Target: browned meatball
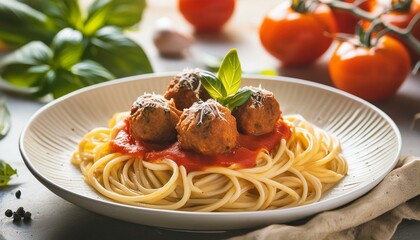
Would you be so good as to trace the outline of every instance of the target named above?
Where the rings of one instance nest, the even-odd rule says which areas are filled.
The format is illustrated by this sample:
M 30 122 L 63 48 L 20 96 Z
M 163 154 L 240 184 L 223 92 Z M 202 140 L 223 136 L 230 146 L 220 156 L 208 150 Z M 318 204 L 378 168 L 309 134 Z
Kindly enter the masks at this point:
M 201 83 L 200 76 L 200 70 L 196 69 L 187 69 L 173 77 L 164 96 L 167 99 L 174 99 L 176 107 L 181 111 L 185 108 L 189 108 L 192 104 L 200 99 L 204 101 L 210 98 L 209 94 L 207 92 L 204 88 Z
M 191 108 L 184 110 L 180 118 L 180 121 L 176 127 L 178 134 L 178 138 L 181 148 L 188 149 L 207 155 L 213 155 L 231 151 L 237 145 L 238 132 L 236 126 L 236 120 L 231 114 L 230 110 L 224 107 L 211 98 L 205 102 L 198 102 L 193 104 Z
M 275 126 L 281 115 L 280 107 L 272 92 L 266 90 L 261 88 L 249 87 L 244 87 L 253 91 L 253 92 L 249 99 L 242 105 L 234 109 L 232 113 L 236 118 L 238 126 L 238 128 L 241 133 L 255 135 L 261 135 L 273 131 Z
M 130 115 L 131 131 L 135 139 L 149 142 L 160 143 L 175 142 L 177 134 L 175 127 L 179 120 L 180 111 L 175 108 L 173 101 L 169 101 L 160 95 L 150 94 L 146 94 L 140 97 L 132 104 Z

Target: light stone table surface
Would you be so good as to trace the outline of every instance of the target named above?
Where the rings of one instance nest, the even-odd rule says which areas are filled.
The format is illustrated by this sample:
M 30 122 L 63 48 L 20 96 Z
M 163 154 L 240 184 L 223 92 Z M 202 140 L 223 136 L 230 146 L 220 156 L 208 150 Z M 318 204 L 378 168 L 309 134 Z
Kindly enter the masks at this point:
M 221 239 L 245 233 L 250 229 L 211 233 L 201 233 L 173 231 L 129 223 L 95 214 L 66 201 L 54 194 L 35 179 L 26 167 L 19 153 L 18 143 L 20 134 L 30 118 L 44 103 L 34 101 L 0 89 L 0 95 L 6 97 L 12 120 L 12 127 L 8 135 L 0 143 L 0 159 L 4 159 L 17 169 L 19 174 L 11 181 L 9 186 L 0 189 L 0 239 L 14 240 L 33 239 L 39 240 L 60 239 L 202 239 Z M 258 39 L 258 26 L 263 15 L 276 1 L 272 0 L 261 1 L 239 0 L 235 14 L 222 33 L 214 35 L 195 35 L 196 40 L 192 48 L 197 51 L 206 52 L 220 57 L 233 47 L 237 48 L 244 71 L 253 72 L 263 69 L 276 69 L 280 75 L 308 80 L 324 84 L 331 85 L 327 67 L 328 59 L 332 49 L 313 65 L 302 68 L 296 68 L 288 69 L 280 67 L 278 62 L 264 51 Z M 188 33 L 192 33 L 190 26 L 184 21 L 176 9 L 175 0 L 154 0 L 149 2 L 143 19 L 138 28 L 128 34 L 142 45 L 147 53 L 153 65 L 155 72 L 176 72 L 188 67 L 204 67 L 198 58 L 188 55 L 182 59 L 167 59 L 160 57 L 152 42 L 155 21 L 161 17 L 168 17 L 172 19 L 179 30 Z M 401 155 L 413 155 L 420 156 L 420 120 L 412 126 L 414 115 L 420 111 L 420 74 L 409 76 L 394 97 L 383 102 L 373 103 L 390 116 L 400 129 L 403 143 Z M 420 222 L 405 220 L 398 228 L 393 239 L 419 239 L 420 233 Z M 14 210 L 21 206 L 32 212 L 33 220 L 28 223 L 15 223 L 10 219 L 4 216 L 4 211 L 9 208 Z M 19 189 L 22 193 L 21 199 L 16 199 L 14 194 Z

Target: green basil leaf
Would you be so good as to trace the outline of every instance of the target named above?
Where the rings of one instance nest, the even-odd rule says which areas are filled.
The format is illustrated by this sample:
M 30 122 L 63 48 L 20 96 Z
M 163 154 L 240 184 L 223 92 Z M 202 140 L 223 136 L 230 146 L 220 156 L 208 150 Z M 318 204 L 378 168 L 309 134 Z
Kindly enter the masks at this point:
M 43 9 L 41 10 L 54 20 L 55 25 L 60 29 L 69 27 L 74 29 L 81 30 L 83 29 L 83 23 L 84 25 L 82 13 L 79 5 L 79 1 L 75 0 L 50 0 L 48 1 L 44 1 L 38 4 L 38 8 Z
M 91 85 L 98 83 L 103 82 L 110 80 L 115 79 L 115 78 L 111 73 L 98 63 L 93 61 L 87 60 L 82 61 L 76 64 L 71 68 L 71 72 L 76 76 L 79 78 L 81 83 L 86 86 Z
M 13 64 L 15 65 L 10 65 L 3 71 L 1 77 L 9 83 L 17 87 L 29 88 L 33 87 L 37 87 L 41 78 L 43 78 L 46 73 L 50 70 L 50 66 L 46 65 L 32 66 L 17 64 Z
M 6 104 L 6 102 L 5 98 L 0 98 L 0 139 L 4 138 L 7 134 L 11 126 L 11 120 L 10 113 Z
M 132 26 L 136 24 L 141 20 L 144 10 L 146 6 L 146 0 L 112 0 L 112 6 L 108 13 L 106 20 L 105 20 L 107 25 L 113 25 L 124 28 Z
M 56 78 L 56 74 L 54 70 L 52 69 L 51 69 L 45 73 L 38 81 L 37 88 L 35 92 L 31 93 L 30 97 L 31 96 L 33 98 L 40 98 L 49 94 L 50 94 L 51 90 L 51 85 Z
M 14 169 L 8 164 L 4 161 L 2 160 L 0 160 L 0 186 L 6 186 L 11 179 L 11 177 L 17 173 L 17 170 Z
M 112 1 L 110 0 L 96 0 L 89 6 L 88 11 L 88 15 L 84 25 L 84 29 L 83 31 L 85 35 L 90 36 L 96 32 L 99 29 L 105 26 L 107 16 L 112 7 Z
M 51 75 L 47 80 L 49 83 L 49 89 L 55 99 L 65 95 L 82 87 L 83 87 L 83 85 L 80 81 L 78 77 L 74 75 L 70 72 L 66 70 L 61 69 L 57 71 L 55 71 L 55 74 Z
M 70 71 L 62 69 L 57 70 L 46 76 L 45 83 L 44 87 L 36 94 L 41 95 L 46 92 L 51 92 L 54 98 L 58 98 L 71 92 L 81 88 L 87 86 L 106 81 L 116 78 L 112 74 L 107 71 L 104 67 L 97 63 L 93 61 L 89 60 L 85 60 L 76 64 L 71 67 Z
M 34 86 L 37 85 L 37 81 L 38 79 L 36 75 L 31 74 L 28 72 L 31 66 L 20 64 L 12 64 L 5 67 L 1 70 L 1 77 L 7 82 L 12 85 L 16 87 L 23 88 L 29 88 Z
M 218 79 L 216 75 L 210 72 L 206 71 L 201 71 L 200 74 L 200 78 L 201 82 L 206 90 L 212 98 L 217 99 L 222 99 L 227 96 L 226 95 L 226 91 L 220 80 Z
M 53 55 L 51 50 L 48 46 L 43 43 L 39 41 L 33 41 L 18 49 L 13 52 L 5 57 L 1 62 L 0 67 L 8 64 L 17 63 L 31 65 L 49 64 L 51 60 Z
M 33 40 L 38 40 L 49 43 L 56 31 L 56 28 L 53 22 L 44 14 L 36 10 L 21 2 L 13 0 L 2 0 L 0 3 L 0 40 L 16 46 L 21 46 Z
M 16 0 L 27 5 L 32 8 L 36 9 L 38 11 L 45 13 L 45 11 L 46 7 L 50 7 L 51 3 L 50 2 L 52 1 L 36 0 Z
M 90 44 L 87 48 L 85 58 L 93 60 L 97 62 L 109 70 L 112 74 L 118 78 L 122 77 L 153 72 L 152 67 L 147 56 L 141 47 L 135 42 L 122 34 L 122 33 L 117 27 L 106 27 L 97 31 L 90 41 Z
M 31 94 L 31 97 L 38 98 L 51 94 L 53 98 L 58 98 L 64 95 L 80 88 L 83 86 L 80 82 L 77 77 L 73 76 L 70 72 L 64 69 L 60 69 L 56 70 L 52 70 L 48 71 L 40 81 L 38 87 L 37 91 Z
M 225 101 L 225 106 L 231 110 L 232 110 L 236 107 L 240 106 L 246 102 L 252 94 L 253 93 L 252 90 L 248 89 L 241 89 L 235 94 L 226 98 L 224 101 Z
M 68 68 L 80 61 L 81 57 L 83 53 L 83 36 L 81 32 L 68 28 L 66 28 L 57 33 L 57 34 L 53 40 L 51 48 L 52 48 L 54 56 L 54 66 L 65 68 Z
M 3 60 L 0 65 L 0 76 L 6 81 L 15 86 L 20 87 L 32 87 L 37 85 L 40 77 L 42 77 L 49 69 L 49 62 L 51 62 L 52 57 L 52 53 L 50 49 L 42 42 L 34 41 L 24 46 L 10 54 L 6 56 Z
M 236 93 L 240 87 L 242 70 L 238 55 L 236 49 L 231 49 L 227 54 L 222 61 L 221 65 L 217 74 L 218 77 L 221 81 L 226 90 L 228 96 Z

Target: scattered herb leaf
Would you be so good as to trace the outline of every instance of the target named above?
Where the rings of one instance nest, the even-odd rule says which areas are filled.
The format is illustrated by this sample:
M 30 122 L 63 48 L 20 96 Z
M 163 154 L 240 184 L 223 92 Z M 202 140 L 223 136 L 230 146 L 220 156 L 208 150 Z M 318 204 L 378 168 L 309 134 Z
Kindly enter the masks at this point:
M 5 98 L 0 98 L 0 139 L 4 138 L 7 134 L 11 126 L 11 120 L 10 113 L 6 104 L 6 102 Z
M 17 173 L 17 170 L 14 169 L 8 164 L 4 161 L 2 160 L 0 160 L 0 186 L 6 186 L 11 179 L 11 177 Z

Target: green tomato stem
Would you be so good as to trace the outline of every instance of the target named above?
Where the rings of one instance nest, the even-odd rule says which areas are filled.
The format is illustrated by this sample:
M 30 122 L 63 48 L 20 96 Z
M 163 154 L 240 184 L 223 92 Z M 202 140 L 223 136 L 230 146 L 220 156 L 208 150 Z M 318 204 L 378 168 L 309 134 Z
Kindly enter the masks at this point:
M 384 27 L 385 28 L 389 30 L 389 32 L 397 35 L 404 39 L 416 52 L 416 53 L 420 54 L 420 41 L 415 38 L 412 33 L 412 31 L 417 24 L 420 24 L 420 13 L 417 13 L 410 22 L 408 26 L 404 29 L 401 29 L 390 24 L 385 22 L 383 23 Z
M 393 11 L 406 12 L 410 11 L 411 6 L 412 2 L 412 0 L 393 0 L 392 3 L 392 5 L 390 9 L 391 10 Z
M 380 26 L 384 29 L 379 33 L 379 37 L 386 33 L 391 33 L 399 36 L 405 41 L 414 49 L 417 54 L 420 54 L 420 41 L 413 36 L 412 30 L 416 24 L 420 24 L 420 13 L 417 13 L 410 22 L 406 28 L 402 29 L 395 26 L 382 20 L 380 16 L 392 10 L 403 10 L 411 5 L 411 0 L 409 0 L 402 2 L 399 0 L 396 4 L 395 2 L 391 8 L 385 9 L 381 12 L 374 14 L 368 12 L 358 7 L 362 2 L 367 0 L 362 0 L 351 3 L 344 2 L 337 0 L 316 0 L 326 4 L 332 8 L 338 9 L 352 13 L 356 17 L 363 19 L 372 23 L 372 27 L 365 32 L 366 36 L 359 35 L 362 42 L 362 45 L 371 46 L 371 39 L 372 31 L 376 29 Z
M 291 8 L 295 11 L 299 13 L 309 13 L 313 11 L 317 5 L 318 3 L 317 1 L 297 0 L 292 0 Z
M 359 3 L 351 3 L 343 2 L 339 0 L 325 1 L 319 0 L 323 2 L 332 8 L 337 9 L 343 10 L 351 13 L 355 16 L 359 18 L 361 18 L 370 22 L 374 21 L 376 19 L 381 15 L 379 14 L 373 14 L 366 11 L 358 7 Z

